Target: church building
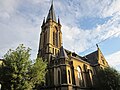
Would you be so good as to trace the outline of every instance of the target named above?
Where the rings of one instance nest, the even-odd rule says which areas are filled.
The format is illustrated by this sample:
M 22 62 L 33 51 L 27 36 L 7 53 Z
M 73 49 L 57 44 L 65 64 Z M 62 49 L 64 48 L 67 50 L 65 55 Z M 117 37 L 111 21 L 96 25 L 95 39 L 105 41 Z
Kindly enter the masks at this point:
M 46 78 L 45 83 L 41 88 L 40 90 L 92 90 L 92 88 L 94 88 L 97 83 L 96 75 L 99 68 L 103 68 L 108 67 L 108 64 L 100 49 L 97 44 L 97 50 L 85 56 L 82 56 L 78 55 L 74 52 L 72 52 L 66 49 L 62 46 L 62 35 L 61 28 L 62 26 L 59 17 L 56 21 L 55 11 L 54 13 L 54 6 L 52 2 L 47 18 L 44 18 L 41 28 L 40 39 L 38 54 L 38 57 L 42 57 L 44 59 L 42 60 L 47 60 L 48 63 L 47 68 Z

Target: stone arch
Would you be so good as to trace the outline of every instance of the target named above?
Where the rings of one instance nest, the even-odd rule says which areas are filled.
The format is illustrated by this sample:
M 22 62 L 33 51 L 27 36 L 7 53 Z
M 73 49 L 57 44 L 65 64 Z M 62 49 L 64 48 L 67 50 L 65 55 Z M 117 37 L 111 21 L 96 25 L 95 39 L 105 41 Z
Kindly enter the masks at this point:
M 90 82 L 90 86 L 94 85 L 93 84 L 93 74 L 92 70 L 89 69 L 88 72 L 89 72 Z
M 57 27 L 55 25 L 55 33 L 56 31 L 55 39 L 55 43 L 56 47 L 58 47 L 59 41 L 59 32 Z
M 56 34 L 54 30 L 53 32 L 53 44 L 54 46 L 56 42 L 55 37 L 56 39 Z
M 79 86 L 83 86 L 83 80 L 84 82 L 83 78 L 83 75 L 82 70 L 80 66 L 79 67 L 78 65 L 77 70 L 78 82 Z
M 92 86 L 91 78 L 90 73 L 91 72 L 90 69 L 88 69 L 87 65 L 84 64 L 83 67 L 84 73 L 85 85 L 85 86 L 90 87 Z

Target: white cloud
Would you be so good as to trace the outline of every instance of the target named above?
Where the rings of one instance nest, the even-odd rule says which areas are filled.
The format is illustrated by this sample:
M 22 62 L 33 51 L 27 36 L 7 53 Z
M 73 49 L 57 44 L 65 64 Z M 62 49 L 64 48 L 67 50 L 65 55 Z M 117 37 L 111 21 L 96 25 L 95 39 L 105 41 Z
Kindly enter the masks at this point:
M 120 51 L 116 52 L 110 55 L 106 56 L 107 62 L 108 60 L 109 65 L 115 68 L 120 71 Z
M 78 53 L 79 53 L 83 51 L 87 48 L 88 48 L 89 42 L 88 41 L 91 37 L 89 34 L 92 32 L 88 30 L 86 30 L 86 31 L 81 29 L 77 27 L 69 27 L 64 25 L 62 29 L 63 35 L 63 44 L 65 47 L 66 48 L 72 51 L 74 51 Z
M 119 26 L 120 18 L 119 13 L 116 11 L 119 11 L 119 0 L 85 0 L 87 1 L 81 0 L 55 0 L 54 3 L 55 9 L 57 13 L 56 16 L 59 15 L 61 20 L 63 36 L 63 43 L 65 47 L 66 48 L 70 50 L 75 51 L 79 53 L 101 41 L 109 37 L 120 30 L 120 24 Z M 0 41 L 1 47 L 0 45 L 0 49 L 3 52 L 12 47 L 16 47 L 18 43 L 24 43 L 29 46 L 33 49 L 33 57 L 36 56 L 39 38 L 39 26 L 41 25 L 43 17 L 47 15 L 50 4 L 50 0 L 1 0 L 0 3 L 0 24 L 1 30 L 0 28 L 1 36 Z M 84 30 L 79 27 L 79 23 L 75 23 L 78 22 L 80 18 L 88 16 L 93 17 L 103 17 L 101 18 L 107 17 L 112 15 L 113 16 L 109 21 L 104 23 L 103 25 L 99 25 L 95 28 L 91 30 Z M 0 53 L 0 58 L 3 54 L 4 53 Z M 116 33 L 116 37 L 120 36 Z M 116 7 L 114 6 L 117 5 Z
M 41 3 L 41 4 L 50 2 L 50 0 L 31 0 L 31 2 L 36 3 Z
M 24 43 L 26 47 L 28 47 L 32 48 L 32 58 L 35 58 L 37 54 L 39 37 L 40 29 L 39 31 L 39 27 L 40 26 L 36 27 L 33 25 L 29 24 L 29 22 L 27 22 L 23 19 L 25 18 L 20 17 L 22 18 L 18 17 L 14 17 L 19 21 L 18 23 L 15 19 L 14 24 L 13 21 L 10 25 L 10 22 L 8 25 L 4 24 L 2 24 L 0 23 L 1 28 L 0 31 L 2 33 L 1 36 L 3 38 L 0 38 L 0 44 L 1 42 L 0 48 L 1 52 L 0 50 L 0 57 L 1 57 L 5 54 L 8 49 L 17 47 L 18 45 L 23 43 L 23 45 Z
M 7 50 L 11 48 L 14 49 L 20 44 L 22 43 L 25 44 L 26 47 L 30 47 L 32 50 L 31 55 L 32 58 L 36 58 L 36 56 L 38 51 L 39 37 L 40 30 L 40 26 L 42 22 L 43 16 L 47 16 L 46 15 L 50 6 L 45 4 L 49 4 L 50 1 L 48 0 L 15 0 L 1 0 L 0 3 L 0 33 L 1 31 L 0 36 L 1 36 L 0 41 L 0 59 L 7 51 Z M 46 5 L 47 7 L 45 7 Z M 46 10 L 47 12 L 45 12 Z
M 0 3 L 0 8 L 1 6 L 0 10 L 3 10 L 9 12 L 15 11 L 13 10 L 15 9 L 17 5 L 19 0 L 8 0 L 10 1 L 6 0 L 1 0 Z
M 120 0 L 112 0 L 112 2 L 104 8 L 103 12 L 102 12 L 104 17 L 111 16 L 112 16 L 117 13 L 119 13 L 120 9 Z
M 19 3 L 19 0 L 0 0 L 0 18 L 10 18 L 10 17 L 15 11 Z
M 120 26 L 119 21 L 120 23 L 120 17 L 118 16 L 119 17 L 114 16 L 114 17 L 109 20 L 109 21 L 102 25 L 98 25 L 97 28 L 95 28 L 91 30 L 84 30 L 80 28 L 76 27 L 78 26 L 74 27 L 70 27 L 66 25 L 63 25 L 62 31 L 63 33 L 63 42 L 65 47 L 73 51 L 74 50 L 79 53 L 82 52 L 87 49 L 91 47 L 91 46 L 95 46 L 95 44 L 100 43 L 100 42 L 105 40 L 109 38 L 116 37 L 120 36 Z
M 40 30 L 39 31 L 40 25 L 37 24 L 40 23 L 41 25 L 42 20 L 38 20 L 40 19 L 34 15 L 36 22 L 31 21 L 31 18 L 29 18 L 21 13 L 18 9 L 20 7 L 20 3 L 19 0 L 2 0 L 4 1 L 0 1 L 0 28 L 1 26 L 0 30 L 1 34 L 0 35 L 1 36 L 0 41 L 0 58 L 2 58 L 2 57 L 7 51 L 7 50 L 11 48 L 14 49 L 20 44 L 24 43 L 26 47 L 28 47 L 32 48 L 32 53 L 31 51 L 32 56 L 30 57 L 35 58 L 36 58 L 38 47 L 39 36 Z

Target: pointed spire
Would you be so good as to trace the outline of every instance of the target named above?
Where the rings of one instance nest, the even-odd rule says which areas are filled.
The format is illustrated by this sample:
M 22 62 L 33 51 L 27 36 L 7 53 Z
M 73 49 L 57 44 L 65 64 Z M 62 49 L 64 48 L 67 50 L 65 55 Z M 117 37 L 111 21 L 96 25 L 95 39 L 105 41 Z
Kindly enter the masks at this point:
M 97 48 L 99 47 L 98 44 L 96 44 Z
M 47 17 L 47 21 L 50 20 L 52 20 L 56 22 L 56 18 L 53 5 L 53 0 L 52 0 L 50 9 Z
M 58 15 L 58 23 L 60 26 L 60 20 Z
M 96 44 L 98 53 L 102 51 L 100 49 L 98 45 L 99 44 Z
M 43 23 L 42 25 L 46 24 L 45 23 L 45 18 L 44 16 Z
M 59 58 L 68 58 L 67 54 L 64 49 L 63 46 L 60 48 L 60 51 Z
M 98 50 L 99 50 L 99 47 L 97 43 L 96 45 Z

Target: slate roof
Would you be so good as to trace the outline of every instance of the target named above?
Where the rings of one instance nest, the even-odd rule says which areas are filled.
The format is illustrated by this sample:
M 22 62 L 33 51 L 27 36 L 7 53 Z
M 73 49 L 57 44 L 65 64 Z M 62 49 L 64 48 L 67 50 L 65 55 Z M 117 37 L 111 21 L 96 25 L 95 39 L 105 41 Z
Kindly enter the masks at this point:
M 80 56 L 74 52 L 68 51 L 70 50 L 66 50 L 64 51 L 68 54 L 66 55 L 70 55 L 70 54 L 74 57 L 79 58 L 77 59 L 82 60 L 86 62 L 91 64 L 92 65 L 98 64 L 98 50 L 95 51 L 87 55 L 82 57 L 83 56 Z
M 54 3 L 52 3 L 48 14 L 47 19 L 46 21 L 51 20 L 55 21 L 56 23 L 56 18 L 54 9 L 53 4 Z
M 96 51 L 91 53 L 83 57 L 83 59 L 91 64 L 97 64 L 98 62 L 98 50 Z
M 64 47 L 63 49 L 63 45 L 60 49 L 59 58 L 68 58 L 67 52 L 66 54 Z
M 75 57 L 79 59 L 81 59 L 83 58 L 74 52 L 72 52 L 70 51 L 65 49 L 65 51 L 67 54 L 68 55 L 72 54 L 70 55 L 74 57 Z

